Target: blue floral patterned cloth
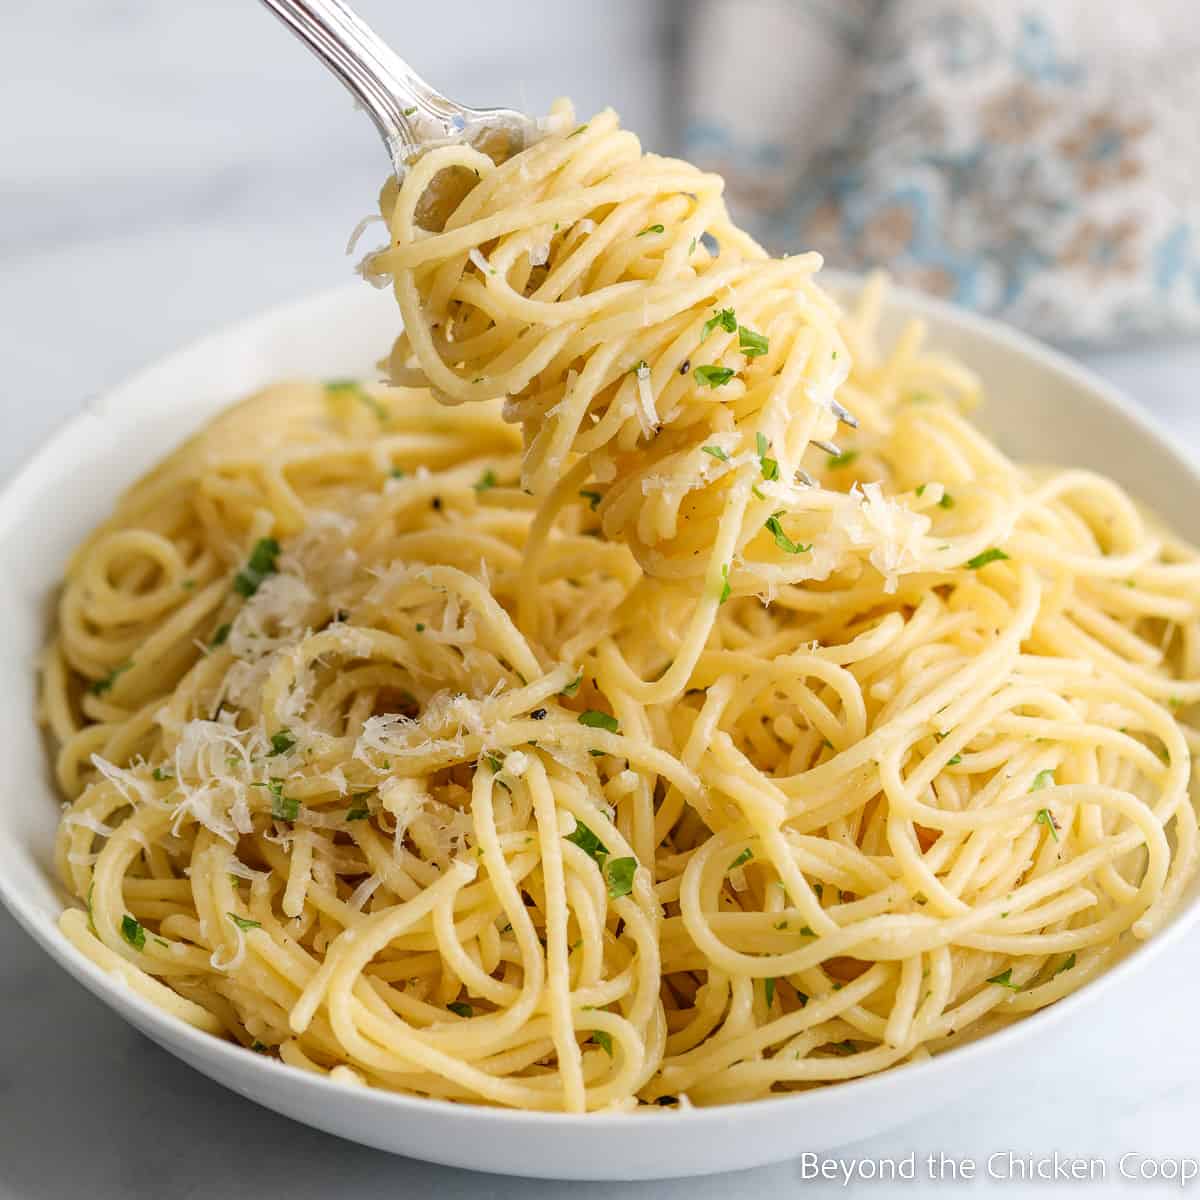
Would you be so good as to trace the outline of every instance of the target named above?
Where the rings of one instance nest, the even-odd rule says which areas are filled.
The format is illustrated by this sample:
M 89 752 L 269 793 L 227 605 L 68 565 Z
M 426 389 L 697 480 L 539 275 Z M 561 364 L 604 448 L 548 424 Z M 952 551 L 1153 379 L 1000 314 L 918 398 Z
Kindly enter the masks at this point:
M 702 0 L 688 7 L 686 156 L 726 175 L 733 214 L 773 250 L 818 249 L 830 264 L 858 270 L 882 265 L 896 278 L 1059 340 L 1122 341 L 1146 334 L 1200 333 L 1200 0 L 718 0 Z

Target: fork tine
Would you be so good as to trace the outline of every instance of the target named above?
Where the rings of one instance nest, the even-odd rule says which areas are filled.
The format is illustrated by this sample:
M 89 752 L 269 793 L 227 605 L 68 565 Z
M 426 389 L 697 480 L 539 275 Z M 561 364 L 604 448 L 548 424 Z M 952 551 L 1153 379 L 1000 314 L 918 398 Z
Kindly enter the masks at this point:
M 858 422 L 854 415 L 836 400 L 831 400 L 830 405 L 832 411 L 839 421 L 851 428 L 858 429 Z
M 813 439 L 812 445 L 832 456 L 839 456 L 841 453 L 840 448 L 833 442 L 818 440 Z

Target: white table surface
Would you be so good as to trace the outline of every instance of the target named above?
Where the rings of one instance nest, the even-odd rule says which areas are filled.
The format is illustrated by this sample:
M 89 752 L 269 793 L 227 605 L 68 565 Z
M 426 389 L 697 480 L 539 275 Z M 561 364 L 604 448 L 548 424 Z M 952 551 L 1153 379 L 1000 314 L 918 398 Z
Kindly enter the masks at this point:
M 268 305 L 346 280 L 345 234 L 370 208 L 384 163 L 370 124 L 251 0 L 55 0 L 5 0 L 0 17 L 0 339 L 5 384 L 0 479 L 85 399 L 183 341 Z M 211 1084 L 136 1034 L 55 968 L 5 914 L 0 914 L 0 1198 L 282 1196 L 295 1200 L 332 1196 L 547 1197 L 567 1194 L 568 1185 L 487 1177 L 394 1158 L 305 1129 Z M 939 1154 L 974 1158 L 983 1176 L 990 1153 L 1100 1155 L 1110 1164 L 1106 1192 L 1168 1196 L 1175 1187 L 1116 1180 L 1119 1155 L 1200 1156 L 1200 930 L 1151 973 L 1110 994 L 1087 1017 L 938 1113 L 842 1152 L 867 1157 Z M 630 0 L 455 4 L 451 23 L 430 24 L 436 5 L 364 0 L 359 6 L 429 76 L 466 101 L 543 109 L 559 91 L 572 91 L 582 113 L 612 100 L 651 147 L 670 147 L 671 117 L 665 55 L 674 29 L 666 6 Z M 1200 450 L 1200 343 L 1082 354 Z M 586 1198 L 791 1196 L 803 1183 L 797 1162 L 737 1175 L 645 1185 L 570 1185 L 571 1194 Z M 917 1183 L 863 1185 L 873 1197 L 958 1191 L 919 1177 Z M 983 1180 L 975 1189 L 1027 1195 L 1028 1186 Z M 824 1183 L 808 1194 L 843 1194 L 840 1183 Z

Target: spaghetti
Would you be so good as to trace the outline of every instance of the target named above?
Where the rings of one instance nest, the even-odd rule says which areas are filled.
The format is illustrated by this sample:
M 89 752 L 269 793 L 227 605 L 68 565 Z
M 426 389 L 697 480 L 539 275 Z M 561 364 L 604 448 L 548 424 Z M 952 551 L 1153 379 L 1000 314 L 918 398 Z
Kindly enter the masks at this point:
M 273 387 L 222 416 L 138 483 L 69 564 L 41 701 L 65 796 L 57 866 L 81 904 L 61 919 L 76 946 L 184 1020 L 311 1072 L 444 1099 L 567 1112 L 740 1101 L 868 1074 L 988 1032 L 1079 987 L 1166 919 L 1198 861 L 1187 710 L 1200 700 L 1200 559 L 1107 480 L 1084 470 L 1031 471 L 1009 462 L 965 417 L 980 391 L 969 370 L 926 347 L 920 326 L 878 347 L 879 281 L 844 315 L 814 282 L 815 257 L 770 260 L 726 218 L 716 177 L 643 153 L 608 112 L 577 128 L 561 107 L 556 132 L 501 167 L 462 145 L 430 150 L 383 199 L 393 238 L 368 266 L 394 280 L 406 329 L 391 357 L 392 387 L 349 381 Z M 434 219 L 439 181 L 465 169 L 480 180 Z

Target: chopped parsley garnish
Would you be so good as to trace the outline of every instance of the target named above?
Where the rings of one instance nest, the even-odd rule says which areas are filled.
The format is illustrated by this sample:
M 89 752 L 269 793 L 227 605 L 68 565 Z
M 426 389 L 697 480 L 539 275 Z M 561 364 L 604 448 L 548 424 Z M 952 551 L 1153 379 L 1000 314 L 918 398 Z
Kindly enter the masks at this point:
M 740 351 L 749 359 L 767 354 L 769 347 L 769 339 L 765 336 L 744 326 L 738 326 L 739 344 Z
M 830 455 L 828 459 L 828 466 L 831 468 L 841 468 L 849 465 L 855 461 L 859 455 L 859 451 L 851 449 L 842 452 L 836 455 Z
M 1021 985 L 1012 981 L 1012 968 L 1010 967 L 999 975 L 989 978 L 986 982 L 1007 988 L 1013 991 L 1021 991 Z
M 967 561 L 966 566 L 972 570 L 977 570 L 994 561 L 1006 560 L 1010 557 L 1002 549 L 992 547 L 982 552 Z
M 131 659 L 111 669 L 107 675 L 95 681 L 90 685 L 89 690 L 94 695 L 102 695 L 111 689 L 120 675 L 132 668 L 134 664 Z
M 756 434 L 756 448 L 761 467 L 761 473 L 764 480 L 771 481 L 778 479 L 778 461 L 768 455 L 770 448 L 770 442 L 764 434 L 760 432 Z
M 256 543 L 245 566 L 235 577 L 233 586 L 236 592 L 246 598 L 253 596 L 267 577 L 276 572 L 280 546 L 279 542 L 273 538 L 263 538 Z
M 1054 769 L 1046 769 L 1037 773 L 1033 780 L 1029 789 L 1030 792 L 1038 791 L 1055 784 Z
M 639 237 L 651 234 L 662 234 L 665 230 L 664 224 L 656 223 L 648 226 L 641 230 L 636 236 Z
M 1047 808 L 1043 808 L 1038 811 L 1035 819 L 1037 823 L 1043 824 L 1047 827 L 1055 842 L 1059 842 L 1058 827 L 1051 811 Z
M 719 605 L 723 605 L 730 597 L 731 593 L 731 587 L 729 581 L 729 568 L 728 564 L 723 564 L 721 570 L 723 585 L 718 601 Z
M 730 864 L 728 870 L 731 871 L 738 868 L 753 858 L 753 850 L 746 846 Z
M 261 1041 L 256 1039 L 252 1043 L 250 1047 L 251 1050 L 257 1053 L 264 1054 L 269 1053 L 269 1047 Z
M 448 1010 L 463 1018 L 470 1018 L 474 1016 L 474 1012 L 473 1008 L 470 1004 L 463 1002 L 453 1002 L 446 1005 Z
M 955 505 L 955 501 L 952 495 L 948 492 L 944 492 L 941 498 L 938 502 L 939 507 L 947 510 L 952 509 Z
M 370 392 L 359 389 L 359 399 L 369 408 L 380 425 L 388 424 L 389 412 Z
M 715 445 L 706 445 L 701 447 L 701 451 L 720 461 L 724 462 L 729 461 L 729 456 L 725 450 L 719 446 Z
M 775 994 L 776 977 L 766 977 L 763 982 L 764 984 L 764 994 L 767 1008 L 772 1008 Z
M 961 753 L 957 753 L 947 761 L 947 766 L 959 765 L 962 761 L 962 757 Z
M 619 732 L 619 722 L 614 716 L 597 710 L 587 710 L 577 716 L 578 723 L 591 728 L 599 728 L 615 734 Z
M 157 782 L 173 780 L 173 776 L 164 770 L 160 765 L 153 769 L 152 778 Z
M 418 622 L 415 625 L 415 629 L 417 633 L 423 633 L 426 627 L 424 623 Z
M 299 799 L 285 797 L 282 792 L 284 780 L 271 780 L 268 786 L 272 796 L 272 818 L 293 822 L 297 819 L 299 812 Z
M 193 590 L 196 585 L 196 580 L 189 578 L 181 580 L 181 587 L 185 590 Z
M 610 1034 L 604 1031 L 595 1030 L 591 1032 L 590 1041 L 600 1047 L 610 1058 L 613 1057 L 613 1052 L 612 1039 Z
M 922 497 L 926 489 L 927 484 L 922 484 L 917 486 L 915 490 L 915 495 L 918 497 Z
M 231 631 L 231 624 L 225 623 L 217 628 L 209 644 L 210 648 L 215 648 L 219 647 L 225 643 Z
M 389 471 L 390 478 L 401 479 L 405 477 L 405 472 L 403 468 L 399 467 L 394 467 Z
M 351 795 L 352 806 L 348 810 L 345 818 L 347 822 L 367 819 L 371 813 L 366 802 L 372 792 L 368 791 Z
M 497 480 L 493 470 L 487 469 L 477 482 L 472 485 L 474 490 L 479 493 L 489 490 L 497 485 Z
M 731 308 L 725 308 L 714 312 L 714 315 L 704 322 L 701 335 L 701 342 L 705 341 L 715 328 L 719 327 L 729 333 L 733 333 L 738 329 L 735 311 Z
M 604 869 L 609 898 L 617 899 L 630 894 L 632 890 L 634 877 L 637 867 L 637 860 L 631 856 L 609 860 Z
M 389 418 L 388 409 L 364 389 L 359 381 L 351 379 L 340 379 L 326 382 L 325 388 L 328 393 L 349 393 L 353 395 L 366 407 L 373 413 L 380 424 L 385 424 Z
M 579 490 L 579 496 L 589 501 L 590 510 L 595 511 L 603 498 L 602 493 L 592 490 Z
M 284 728 L 271 736 L 271 749 L 269 757 L 285 754 L 292 750 L 296 744 L 295 738 L 291 735 L 290 730 Z
M 801 936 L 813 937 L 817 936 L 814 930 L 808 925 L 801 927 L 800 932 Z
M 228 912 L 227 915 L 240 930 L 245 931 L 257 928 L 261 928 L 261 923 L 252 919 L 244 918 L 233 912 Z
M 701 386 L 707 386 L 714 389 L 727 383 L 732 379 L 735 373 L 733 368 L 711 365 L 701 365 L 694 368 L 693 374 Z
M 1055 970 L 1051 978 L 1054 978 L 1065 971 L 1072 969 L 1076 964 L 1076 955 L 1073 951 Z
M 567 697 L 572 697 L 578 692 L 583 680 L 582 672 L 573 680 L 565 686 L 560 694 Z
M 851 1040 L 847 1039 L 840 1042 L 832 1043 L 832 1047 L 841 1055 L 846 1056 L 857 1053 L 857 1047 Z
M 575 137 L 583 133 L 588 127 L 588 122 L 577 127 L 572 133 L 568 135 L 568 139 Z
M 145 929 L 137 919 L 127 914 L 122 917 L 121 928 L 121 933 L 125 941 L 138 951 L 144 950 L 146 938 Z
M 417 106 L 411 106 L 402 110 L 402 115 L 406 117 L 413 115 L 417 112 Z
M 806 552 L 812 549 L 812 544 L 802 544 L 792 541 L 784 531 L 779 519 L 785 510 L 780 509 L 769 517 L 765 523 L 765 527 L 773 536 L 776 543 L 786 554 L 798 554 Z
M 502 770 L 503 764 L 501 759 L 494 755 L 485 755 L 485 759 L 493 773 L 498 773 Z
M 607 848 L 593 831 L 581 820 L 577 818 L 575 829 L 565 838 L 580 848 L 599 865 L 602 866 L 608 854 Z

